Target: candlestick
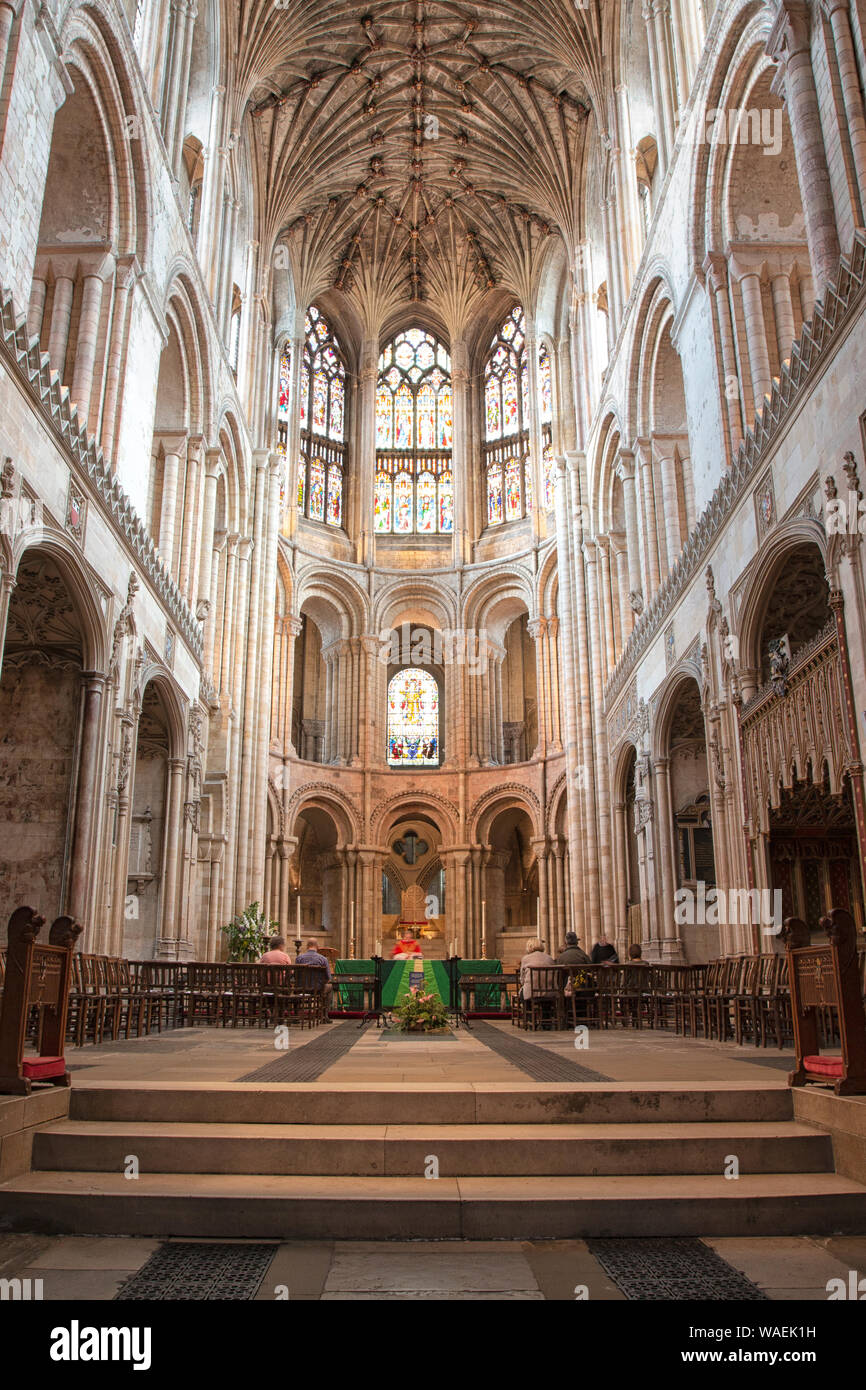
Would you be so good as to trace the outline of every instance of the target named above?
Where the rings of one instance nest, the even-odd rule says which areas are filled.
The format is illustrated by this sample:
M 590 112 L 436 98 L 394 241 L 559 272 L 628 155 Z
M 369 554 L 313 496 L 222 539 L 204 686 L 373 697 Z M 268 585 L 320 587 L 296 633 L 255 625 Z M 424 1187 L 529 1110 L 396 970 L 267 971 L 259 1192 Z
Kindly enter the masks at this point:
M 301 935 L 301 901 L 300 892 L 299 890 L 296 902 L 296 934 L 299 938 Z
M 482 959 L 486 959 L 486 900 L 482 900 L 481 907 L 481 935 Z

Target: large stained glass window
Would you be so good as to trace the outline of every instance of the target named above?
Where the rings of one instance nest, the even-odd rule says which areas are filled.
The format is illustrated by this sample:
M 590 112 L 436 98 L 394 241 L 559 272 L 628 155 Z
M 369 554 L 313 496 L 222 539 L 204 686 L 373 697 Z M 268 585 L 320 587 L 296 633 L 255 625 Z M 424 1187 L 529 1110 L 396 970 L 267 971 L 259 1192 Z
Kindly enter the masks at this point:
M 301 441 L 297 489 L 298 514 L 335 527 L 343 525 L 345 460 L 346 373 L 338 340 L 317 307 L 311 306 L 306 315 L 300 377 L 299 406 Z M 291 389 L 291 356 L 287 345 L 280 357 L 278 399 L 278 449 L 284 459 L 283 495 L 285 496 Z
M 444 347 L 431 335 L 418 327 L 399 333 L 380 356 L 375 415 L 377 456 L 374 509 L 374 530 L 381 534 L 447 534 L 453 531 L 453 481 L 451 458 L 453 434 L 450 358 Z
M 487 478 L 487 525 L 518 520 L 530 513 L 532 504 L 529 462 L 529 420 L 528 399 L 529 381 L 524 312 L 519 305 L 513 308 L 492 341 L 485 370 L 484 395 L 485 425 L 485 458 Z
M 439 692 L 437 682 L 432 674 L 420 668 L 407 668 L 397 673 L 388 684 L 387 762 L 392 767 L 438 766 L 440 761 L 439 706 Z

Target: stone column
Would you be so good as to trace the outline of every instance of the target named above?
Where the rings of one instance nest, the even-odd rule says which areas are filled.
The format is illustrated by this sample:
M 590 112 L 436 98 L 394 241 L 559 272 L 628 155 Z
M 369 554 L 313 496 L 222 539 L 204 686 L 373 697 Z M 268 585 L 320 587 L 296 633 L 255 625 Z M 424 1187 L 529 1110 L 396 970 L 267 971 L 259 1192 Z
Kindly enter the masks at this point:
M 103 698 L 107 677 L 100 672 L 84 672 L 81 677 L 83 705 L 75 800 L 75 814 L 68 885 L 64 910 L 83 921 L 89 917 L 89 888 L 93 881 L 93 867 L 92 854 L 96 827 L 99 815 L 99 772 L 102 742 L 101 734 Z
M 620 800 L 614 804 L 614 830 L 616 877 L 615 916 L 614 923 L 617 940 L 626 942 L 628 934 L 628 847 L 626 817 L 626 804 Z
M 838 267 L 839 246 L 832 192 L 811 57 L 810 34 L 810 12 L 805 0 L 782 0 L 765 50 L 780 66 L 772 87 L 784 92 L 791 127 L 805 221 L 807 242 L 818 298 L 822 295 Z
M 617 182 L 620 219 L 620 234 L 625 273 L 624 298 L 628 296 L 642 252 L 641 218 L 639 209 L 635 159 L 635 153 L 633 148 L 627 85 L 620 83 L 615 88 L 617 136 L 612 151 L 617 172 Z
M 47 283 L 43 277 L 34 275 L 28 309 L 27 324 L 28 339 L 40 338 L 43 321 L 44 308 L 47 292 Z M 8 12 L 5 6 L 0 5 L 0 24 L 4 13 Z
M 616 471 L 622 483 L 625 513 L 627 554 L 628 554 L 628 584 L 630 607 L 634 609 L 634 599 L 642 600 L 644 596 L 641 577 L 635 465 L 633 450 L 621 448 L 617 456 Z M 627 637 L 633 623 L 633 618 L 628 625 Z M 639 611 L 644 606 L 641 601 L 640 608 L 633 611 Z
M 183 813 L 183 779 L 185 764 L 183 759 L 171 758 L 168 762 L 168 778 L 166 794 L 166 823 L 163 856 L 163 886 L 161 910 L 161 928 L 160 935 L 163 940 L 178 939 L 180 920 L 178 908 L 178 871 L 182 842 L 181 828 Z
M 672 569 L 681 552 L 683 543 L 680 528 L 676 459 L 669 455 L 660 457 L 660 466 L 662 486 L 662 496 L 668 566 L 668 570 Z
M 114 304 L 106 366 L 106 386 L 103 405 L 101 435 L 104 458 L 107 463 L 114 462 L 114 445 L 118 430 L 119 401 L 121 377 L 127 343 L 132 290 L 140 268 L 134 256 L 118 260 L 115 279 Z
M 219 215 L 221 208 L 228 149 L 222 145 L 226 87 L 218 84 L 212 90 L 212 99 L 207 148 L 204 152 L 204 170 L 202 184 L 202 199 L 198 233 L 198 254 L 203 277 L 212 302 L 215 297 L 218 269 L 218 251 Z
M 164 450 L 163 484 L 158 547 L 166 568 L 174 579 L 177 573 L 175 554 L 178 535 L 178 503 L 181 462 L 186 459 L 187 439 L 185 435 L 161 436 L 160 441 Z
M 241 299 L 241 318 L 239 338 L 237 377 L 238 393 L 249 415 L 253 404 L 256 357 L 256 345 L 259 242 L 250 240 L 245 246 L 244 284 Z M 296 360 L 294 354 L 295 344 L 292 343 L 293 356 L 292 360 L 293 392 L 295 388 Z M 290 448 L 287 448 L 287 458 L 291 458 Z
M 755 412 L 761 410 L 765 403 L 764 398 L 772 392 L 772 381 L 766 333 L 760 275 L 758 271 L 749 269 L 742 272 L 739 279 L 745 322 L 745 332 L 748 348 Z
M 65 380 L 66 368 L 66 357 L 70 325 L 74 286 L 74 279 L 66 274 L 55 278 L 52 310 L 48 348 L 48 353 L 51 369 L 57 373 L 62 384 Z
M 548 877 L 548 843 L 545 837 L 531 840 L 532 847 L 535 851 L 538 873 L 539 919 L 537 923 L 538 937 L 545 942 L 549 954 L 555 954 L 556 947 L 551 938 L 551 926 L 549 912 Z
M 249 606 L 246 622 L 246 651 L 241 673 L 246 672 L 247 682 L 243 700 L 242 744 L 237 828 L 238 842 L 236 891 L 245 898 L 254 868 L 252 862 L 254 814 L 253 801 L 257 765 L 256 744 L 257 702 L 254 696 L 254 683 L 259 665 L 259 645 L 262 590 L 262 574 L 267 546 L 267 505 L 269 456 L 267 450 L 255 450 L 253 456 L 255 469 L 252 561 L 249 582 Z
M 634 624 L 635 614 L 629 599 L 630 588 L 628 566 L 627 537 L 621 533 L 611 533 L 611 539 L 615 564 L 616 592 L 618 597 L 618 622 L 619 632 L 614 632 L 617 661 L 621 656 Z
M 533 642 L 535 654 L 538 722 L 538 742 L 534 752 L 527 747 L 527 757 L 544 757 L 550 726 L 550 698 L 549 671 L 547 659 L 547 618 L 539 617 L 528 621 L 527 630 Z
M 593 725 L 592 669 L 588 609 L 588 587 L 583 552 L 583 516 L 578 500 L 581 469 L 585 467 L 585 456 L 575 451 L 568 453 L 572 527 L 570 539 L 574 557 L 573 580 L 576 651 L 577 660 L 575 674 L 578 687 L 578 724 L 583 775 L 573 785 L 578 793 L 584 816 L 583 848 L 585 869 L 585 898 L 590 920 L 597 923 L 601 909 L 597 804 L 597 788 L 595 768 L 595 731 Z
M 529 415 L 528 427 L 529 437 L 529 455 L 528 466 L 531 473 L 533 505 L 532 522 L 532 534 L 538 540 L 543 539 L 545 534 L 544 486 L 542 465 L 541 427 L 538 400 L 539 387 L 538 366 L 538 341 L 535 330 L 534 320 L 526 316 L 526 339 Z
M 546 645 L 549 665 L 549 723 L 548 730 L 550 751 L 562 752 L 561 705 L 562 700 L 560 671 L 559 640 L 560 623 L 558 616 L 552 616 L 547 619 Z
M 203 440 L 201 436 L 194 436 L 188 440 L 186 466 L 186 478 L 183 502 L 182 529 L 180 535 L 179 578 L 178 582 L 181 592 L 194 610 L 195 606 L 193 587 L 194 552 L 199 546 L 202 519 L 199 508 L 199 500 L 202 469 L 201 465 Z
M 471 530 L 473 523 L 470 495 L 472 473 L 471 462 L 471 446 L 468 353 L 464 339 L 460 337 L 451 341 L 451 367 L 453 424 L 452 473 L 454 481 L 454 531 L 453 560 L 455 568 L 460 569 L 471 557 Z
M 568 842 L 570 856 L 568 894 L 576 930 L 579 934 L 584 924 L 583 897 L 578 877 L 580 837 L 580 814 L 578 797 L 575 793 L 577 769 L 581 760 L 577 726 L 577 703 L 575 687 L 576 668 L 573 611 L 573 546 L 570 531 L 570 503 L 567 459 L 557 455 L 555 499 L 557 531 L 557 550 L 559 569 L 559 588 L 558 605 L 560 625 L 561 665 L 564 675 L 562 693 L 564 702 L 563 737 L 569 781 L 566 805 Z
M 656 759 L 653 765 L 658 813 L 657 823 L 661 864 L 660 947 L 662 960 L 677 960 L 681 954 L 674 914 L 674 895 L 676 887 L 675 854 L 673 839 L 673 816 L 671 802 L 670 764 L 667 758 Z
M 652 450 L 648 440 L 640 439 L 634 443 L 634 455 L 640 462 L 640 475 L 639 494 L 647 584 L 644 596 L 647 603 L 651 602 L 660 585 L 660 563 L 656 519 L 657 512 L 655 500 L 652 470 Z
M 372 337 L 365 340 L 362 350 L 359 375 L 360 406 L 359 410 L 360 430 L 354 457 L 359 513 L 357 521 L 357 562 L 372 567 L 375 543 L 373 506 L 376 448 L 375 400 L 378 371 L 378 340 Z
M 793 343 L 796 335 L 789 272 L 782 270 L 773 276 L 771 282 L 778 352 L 780 364 L 790 359 Z
M 277 537 L 279 525 L 280 463 L 278 454 L 272 453 L 269 459 L 266 512 L 263 539 L 265 549 L 261 577 L 259 654 L 254 696 L 256 704 L 255 785 L 253 832 L 254 837 L 249 892 L 252 901 L 257 898 L 263 865 L 267 822 L 268 770 L 274 646 L 273 641 L 276 596 L 275 579 L 277 568 Z
M 586 575 L 589 663 L 592 691 L 592 708 L 595 714 L 592 744 L 594 759 L 594 813 L 597 821 L 599 874 L 600 878 L 599 890 L 602 922 L 610 922 L 613 916 L 613 868 L 611 860 L 609 794 L 609 773 L 607 747 L 607 730 L 603 712 L 604 708 L 603 687 L 601 675 L 601 637 L 598 607 L 598 590 L 596 568 L 596 547 L 590 542 L 583 547 Z
M 714 308 L 719 340 L 724 378 L 721 384 L 727 411 L 731 455 L 736 452 L 743 438 L 739 376 L 734 346 L 731 310 L 728 295 L 728 277 L 726 260 L 720 253 L 709 252 L 703 264 L 703 269 Z
M 854 220 L 862 227 L 866 218 L 866 120 L 861 82 L 853 40 L 848 0 L 823 0 L 824 8 L 829 15 L 837 61 L 845 111 L 847 128 L 860 203 L 859 214 Z
M 112 870 L 111 917 L 107 938 L 108 954 L 120 955 L 122 951 L 123 925 L 126 896 L 130 828 L 129 819 L 132 792 L 130 783 L 134 775 L 136 728 L 132 715 L 125 711 L 120 715 L 118 747 L 116 753 L 117 763 L 115 832 L 113 842 L 114 855 Z
M 605 661 L 605 679 L 609 678 L 616 663 L 614 623 L 612 605 L 611 567 L 610 558 L 611 540 L 609 536 L 601 535 L 595 538 L 599 556 L 599 580 L 600 604 L 602 617 Z
M 204 450 L 204 466 L 205 474 L 203 508 L 200 531 L 200 551 L 196 609 L 205 603 L 205 671 L 213 672 L 213 660 L 214 636 L 217 616 L 211 592 L 214 550 L 214 531 L 218 477 L 221 464 L 221 451 L 218 446 Z

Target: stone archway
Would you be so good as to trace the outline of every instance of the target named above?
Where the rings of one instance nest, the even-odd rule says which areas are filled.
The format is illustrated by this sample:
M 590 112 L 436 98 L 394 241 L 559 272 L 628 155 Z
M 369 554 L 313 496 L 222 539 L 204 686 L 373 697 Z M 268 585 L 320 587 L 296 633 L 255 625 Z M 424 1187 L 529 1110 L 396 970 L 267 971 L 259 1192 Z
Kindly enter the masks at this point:
M 0 928 L 3 932 L 12 909 L 27 903 L 50 920 L 65 909 L 69 896 L 77 801 L 82 816 L 91 814 L 77 787 L 82 749 L 82 718 L 88 641 L 79 609 L 55 560 L 42 550 L 31 550 L 22 558 L 9 604 L 0 683 L 0 841 L 3 845 L 0 868 Z

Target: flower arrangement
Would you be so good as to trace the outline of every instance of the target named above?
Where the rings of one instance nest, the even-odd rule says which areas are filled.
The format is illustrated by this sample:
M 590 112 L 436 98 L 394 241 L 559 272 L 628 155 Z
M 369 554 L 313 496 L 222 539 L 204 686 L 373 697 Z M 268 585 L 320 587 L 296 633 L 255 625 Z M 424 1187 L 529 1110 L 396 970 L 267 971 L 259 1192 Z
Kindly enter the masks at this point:
M 219 930 L 228 937 L 228 959 L 231 963 L 254 962 L 266 951 L 269 939 L 273 935 L 279 933 L 279 924 L 275 921 L 268 921 L 258 902 L 254 902 Z
M 392 1009 L 392 1017 L 394 1024 L 399 1031 L 428 1032 L 446 1031 L 449 1025 L 447 1010 L 439 995 L 411 987 L 401 1002 Z

